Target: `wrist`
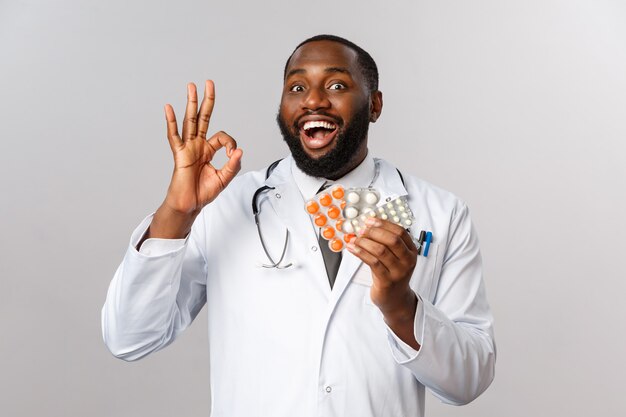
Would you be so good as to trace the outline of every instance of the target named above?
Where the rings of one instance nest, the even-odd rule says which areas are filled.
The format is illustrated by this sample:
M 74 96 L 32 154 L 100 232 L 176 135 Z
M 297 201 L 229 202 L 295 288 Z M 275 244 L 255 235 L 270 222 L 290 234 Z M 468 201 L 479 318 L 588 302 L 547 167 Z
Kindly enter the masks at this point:
M 407 323 L 413 323 L 417 307 L 418 299 L 416 294 L 409 288 L 409 289 L 393 297 L 393 302 L 386 303 L 386 305 L 380 305 L 379 308 L 383 314 L 385 322 L 391 327 Z
M 168 205 L 164 203 L 157 210 L 148 231 L 148 238 L 177 239 L 185 238 L 189 233 L 195 219 L 199 213 L 199 210 L 188 213 L 184 213 L 176 210 L 171 209 Z

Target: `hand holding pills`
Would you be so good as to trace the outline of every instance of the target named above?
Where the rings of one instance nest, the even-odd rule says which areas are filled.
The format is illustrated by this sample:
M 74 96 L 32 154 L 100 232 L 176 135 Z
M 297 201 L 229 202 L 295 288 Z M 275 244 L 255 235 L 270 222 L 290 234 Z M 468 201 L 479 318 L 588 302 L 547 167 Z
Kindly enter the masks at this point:
M 330 190 L 319 193 L 305 204 L 305 209 L 312 217 L 315 224 L 319 227 L 323 227 L 321 235 L 328 241 L 330 249 L 336 252 L 344 250 L 344 243 L 349 243 L 360 231 L 366 227 L 365 223 L 368 218 L 377 218 L 388 220 L 405 228 L 409 227 L 413 224 L 414 218 L 405 196 L 391 199 L 377 207 L 380 200 L 380 194 L 375 188 L 353 188 L 345 189 L 340 185 L 335 185 Z
M 373 281 L 370 291 L 371 300 L 381 311 L 388 326 L 399 336 L 415 349 L 420 349 L 413 335 L 413 322 L 418 300 L 409 283 L 417 262 L 418 251 L 411 236 L 401 225 L 377 218 L 370 218 L 365 221 L 366 227 L 359 232 L 354 240 L 347 244 L 347 250 L 361 260 L 370 267 Z
M 419 345 L 413 336 L 412 323 L 417 305 L 417 297 L 409 285 L 418 257 L 418 249 L 406 228 L 410 227 L 415 220 L 405 197 L 400 197 L 386 201 L 379 205 L 380 193 L 374 188 L 352 188 L 346 189 L 336 184 L 330 191 L 323 191 L 305 204 L 305 209 L 312 217 L 315 224 L 321 228 L 321 236 L 328 240 L 332 251 L 341 251 L 344 247 L 370 267 L 373 281 L 370 291 L 371 300 L 382 312 L 386 322 L 395 333 L 414 348 L 419 350 Z

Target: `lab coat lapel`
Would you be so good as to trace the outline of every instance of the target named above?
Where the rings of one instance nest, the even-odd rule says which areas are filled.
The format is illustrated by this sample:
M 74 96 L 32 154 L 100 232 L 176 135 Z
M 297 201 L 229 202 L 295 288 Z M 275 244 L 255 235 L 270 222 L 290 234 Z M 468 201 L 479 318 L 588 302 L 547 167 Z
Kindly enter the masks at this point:
M 330 305 L 331 313 L 357 270 L 363 262 L 358 258 L 350 253 L 346 250 L 344 250 L 340 266 L 338 271 L 333 290 L 331 293 Z

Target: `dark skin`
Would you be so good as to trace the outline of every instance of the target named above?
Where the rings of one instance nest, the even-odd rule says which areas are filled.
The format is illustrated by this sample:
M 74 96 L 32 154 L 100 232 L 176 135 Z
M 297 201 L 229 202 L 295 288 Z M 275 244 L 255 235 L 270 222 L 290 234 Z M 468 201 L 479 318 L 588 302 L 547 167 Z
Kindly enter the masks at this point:
M 174 157 L 174 170 L 165 200 L 158 209 L 144 238 L 158 238 L 175 239 L 187 236 L 195 219 L 203 207 L 213 201 L 225 188 L 240 170 L 242 153 L 234 139 L 224 132 L 219 132 L 207 139 L 207 132 L 215 98 L 213 82 L 207 80 L 203 100 L 199 109 L 196 86 L 189 83 L 187 93 L 188 99 L 181 137 L 178 132 L 176 117 L 173 109 L 168 103 L 165 107 L 169 143 Z M 349 123 L 356 111 L 366 105 L 370 108 L 370 122 L 375 122 L 382 112 L 382 92 L 370 90 L 358 66 L 356 52 L 340 43 L 329 41 L 314 41 L 301 46 L 293 55 L 288 66 L 280 107 L 281 115 L 290 127 L 317 113 L 336 121 L 340 121 L 340 127 Z M 417 250 L 410 235 L 401 227 L 381 219 L 370 219 L 368 225 L 347 249 L 371 268 L 373 280 L 370 295 L 373 302 L 381 311 L 387 324 L 403 341 L 417 350 L 421 347 L 414 338 L 413 325 L 418 299 L 409 284 L 417 259 Z M 301 136 L 303 146 L 308 155 L 314 158 L 324 155 L 336 145 L 337 134 L 327 143 L 308 142 Z M 358 150 L 346 164 L 345 171 L 337 174 L 338 178 L 353 170 L 363 161 L 367 154 L 367 137 Z M 212 156 L 222 147 L 226 148 L 228 160 L 220 170 L 211 165 Z
M 187 236 L 195 219 L 203 207 L 213 201 L 238 173 L 241 165 L 242 150 L 237 148 L 236 140 L 224 132 L 219 132 L 207 139 L 207 132 L 215 98 L 213 81 L 206 81 L 204 97 L 199 110 L 196 86 L 191 82 L 187 87 L 187 104 L 181 137 L 178 132 L 176 117 L 172 106 L 168 104 L 164 107 L 167 123 L 167 136 L 174 159 L 174 169 L 169 187 L 164 201 L 157 210 L 148 231 L 139 245 L 147 238 L 179 239 Z M 211 163 L 215 153 L 225 146 L 229 159 L 221 169 L 216 169 Z
M 307 115 L 318 111 L 348 123 L 356 111 L 368 103 L 370 111 L 370 121 L 375 123 L 382 111 L 382 92 L 371 91 L 358 65 L 356 52 L 342 44 L 330 41 L 314 41 L 301 46 L 293 55 L 288 65 L 279 112 L 290 127 Z M 409 283 L 417 261 L 417 249 L 411 237 L 405 229 L 390 222 L 371 218 L 367 226 L 355 240 L 347 245 L 347 249 L 371 268 L 373 280 L 370 295 L 373 302 L 381 311 L 387 324 L 399 338 L 417 351 L 420 347 L 414 336 L 414 319 L 418 300 Z M 345 170 L 338 178 L 355 169 L 367 155 L 367 137 L 359 150 L 346 165 Z M 323 148 L 309 147 L 301 134 L 301 142 L 309 157 L 318 158 L 336 146 L 336 137 Z
M 353 118 L 356 111 L 369 101 L 370 120 L 375 122 L 382 110 L 382 92 L 371 93 L 356 63 L 356 53 L 341 44 L 329 41 L 318 41 L 302 45 L 292 56 L 287 67 L 280 107 L 280 114 L 289 127 L 301 123 L 308 118 L 316 118 L 315 114 L 321 114 L 347 123 Z M 360 164 L 367 155 L 367 140 L 364 140 L 352 159 L 345 164 L 345 169 L 330 180 L 340 178 Z M 336 145 L 337 134 L 330 143 L 323 147 L 311 147 L 300 132 L 301 142 L 307 154 L 315 159 L 324 155 Z M 298 131 L 292 132 L 297 135 Z

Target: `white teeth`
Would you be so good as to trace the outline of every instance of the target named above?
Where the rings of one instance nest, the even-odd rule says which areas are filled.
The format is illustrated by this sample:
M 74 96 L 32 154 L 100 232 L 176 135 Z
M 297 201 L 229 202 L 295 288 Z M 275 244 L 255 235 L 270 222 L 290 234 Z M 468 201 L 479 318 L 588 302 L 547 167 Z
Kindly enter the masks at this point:
M 334 130 L 336 126 L 332 123 L 325 121 L 309 121 L 304 124 L 303 128 L 304 130 L 308 130 L 314 128 L 322 128 L 332 130 Z

